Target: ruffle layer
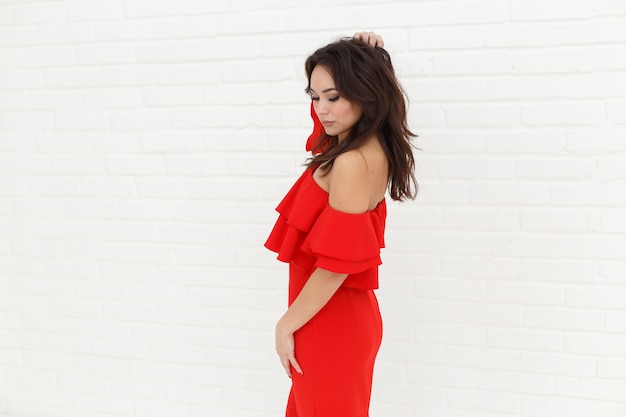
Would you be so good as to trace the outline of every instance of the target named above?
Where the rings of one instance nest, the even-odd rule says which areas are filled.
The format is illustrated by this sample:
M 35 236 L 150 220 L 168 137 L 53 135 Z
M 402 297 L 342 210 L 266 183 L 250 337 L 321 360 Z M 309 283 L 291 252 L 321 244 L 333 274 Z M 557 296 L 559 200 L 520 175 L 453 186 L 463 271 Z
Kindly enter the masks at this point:
M 386 205 L 384 199 L 374 210 L 359 214 L 350 214 L 333 209 L 328 203 L 328 194 L 314 180 L 312 176 L 313 171 L 309 169 L 304 172 L 277 207 L 279 217 L 264 246 L 278 254 L 278 260 L 289 263 L 294 262 L 311 271 L 316 267 L 339 273 L 349 274 L 343 286 L 362 288 L 378 288 L 378 267 L 381 263 L 380 249 L 384 247 L 384 231 L 386 215 Z

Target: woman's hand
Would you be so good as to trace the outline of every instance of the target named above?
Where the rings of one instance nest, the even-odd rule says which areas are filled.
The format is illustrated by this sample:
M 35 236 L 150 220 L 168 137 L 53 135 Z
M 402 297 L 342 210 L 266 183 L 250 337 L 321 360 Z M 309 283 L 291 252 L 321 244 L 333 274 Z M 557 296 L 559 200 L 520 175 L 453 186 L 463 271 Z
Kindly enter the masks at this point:
M 353 35 L 353 39 L 357 39 L 369 44 L 372 47 L 379 47 L 383 48 L 384 44 L 383 40 L 381 36 L 373 32 L 358 32 Z
M 276 331 L 275 335 L 276 339 L 276 350 L 281 363 L 290 379 L 291 377 L 291 366 L 300 374 L 303 374 L 302 370 L 295 357 L 295 346 L 294 333 L 285 329 L 280 320 L 276 327 Z

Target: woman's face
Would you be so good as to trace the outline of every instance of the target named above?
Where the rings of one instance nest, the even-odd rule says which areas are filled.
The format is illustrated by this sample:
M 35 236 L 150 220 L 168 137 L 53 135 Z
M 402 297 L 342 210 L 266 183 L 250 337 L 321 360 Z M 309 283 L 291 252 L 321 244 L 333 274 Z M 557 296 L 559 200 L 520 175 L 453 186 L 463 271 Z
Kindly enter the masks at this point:
M 352 128 L 361 117 L 362 111 L 360 107 L 353 104 L 338 94 L 334 80 L 327 68 L 321 65 L 317 65 L 313 70 L 310 79 L 310 90 L 311 98 L 314 102 L 314 109 L 324 128 L 326 133 L 330 136 L 337 136 L 339 141 L 343 140 L 348 135 Z

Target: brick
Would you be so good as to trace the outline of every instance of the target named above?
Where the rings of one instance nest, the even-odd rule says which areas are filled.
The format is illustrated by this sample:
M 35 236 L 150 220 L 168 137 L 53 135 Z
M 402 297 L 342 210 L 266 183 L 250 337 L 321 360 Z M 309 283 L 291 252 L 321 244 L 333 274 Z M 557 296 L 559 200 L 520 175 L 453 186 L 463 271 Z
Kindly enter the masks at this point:
M 0 92 L 0 110 L 22 110 L 28 107 L 27 103 L 28 97 L 25 92 L 20 92 L 16 91 L 14 92 Z
M 83 107 L 86 108 L 105 109 L 125 107 L 139 107 L 143 104 L 142 101 L 139 89 L 132 88 L 108 88 L 105 90 L 94 90 L 84 93 L 83 98 Z
M 576 180 L 583 180 L 591 177 L 595 174 L 597 165 L 596 161 L 590 157 L 568 158 L 561 158 L 557 159 L 551 158 L 527 158 L 518 158 L 516 161 L 517 178 L 528 179 Z
M 0 28 L 0 47 L 9 46 L 16 46 L 33 45 L 37 43 L 37 34 L 35 26 L 8 26 Z M 19 48 L 19 50 L 15 50 L 15 55 L 20 54 L 23 58 L 24 48 Z
M 95 86 L 99 86 L 99 69 L 95 68 L 84 67 L 78 68 L 69 67 L 67 68 L 59 68 L 45 69 L 43 72 L 43 77 L 46 87 L 57 88 L 80 87 Z
M 540 52 L 532 52 L 518 53 L 513 56 L 513 73 L 530 73 L 579 72 L 589 72 L 595 70 L 595 51 L 591 48 L 574 48 L 570 50 L 543 50 Z
M 54 113 L 55 126 L 59 129 L 64 130 L 104 130 L 108 125 L 107 115 L 104 111 L 98 110 L 59 110 Z
M 105 162 L 107 172 L 112 174 L 121 175 L 161 175 L 165 173 L 164 163 L 160 155 L 146 156 L 136 156 L 124 157 L 120 155 L 115 157 L 108 158 Z
M 220 63 L 206 62 L 199 62 L 197 63 L 172 63 L 171 65 L 155 67 L 150 67 L 156 71 L 157 75 L 158 83 L 167 85 L 188 84 L 212 84 L 219 81 L 220 67 Z M 137 80 L 143 79 L 143 71 L 138 72 Z M 148 84 L 154 84 L 154 81 L 149 81 Z M 126 68 L 119 68 L 120 72 Z
M 284 59 L 275 59 L 271 60 L 264 60 L 260 62 L 256 62 L 252 66 L 250 61 L 241 60 L 237 61 L 232 60 L 221 66 L 222 69 L 220 75 L 221 80 L 225 82 L 262 82 L 284 80 L 294 80 L 301 79 L 299 73 L 296 73 L 292 64 Z M 215 50 L 211 53 L 215 54 Z M 210 52 L 213 49 L 209 48 Z
M 409 365 L 409 381 L 422 386 L 468 387 L 474 387 L 479 384 L 480 378 L 480 372 L 478 369 L 466 368 L 458 368 L 419 364 L 419 365 Z
M 565 335 L 565 351 L 569 353 L 579 355 L 602 356 L 621 356 L 626 348 L 626 337 L 622 334 L 609 334 L 605 333 L 601 334 L 591 333 L 572 333 Z
M 131 63 L 135 62 L 135 50 L 133 45 L 123 45 L 115 44 L 109 45 L 103 44 L 80 45 L 76 47 L 76 60 L 79 65 L 91 65 L 110 64 Z
M 576 76 L 578 82 L 570 83 L 570 87 L 567 94 L 559 95 L 574 98 L 605 99 L 610 98 L 623 99 L 624 95 L 626 91 L 626 87 L 622 84 L 626 78 L 623 74 L 619 73 L 608 73 L 602 77 L 595 74 L 581 74 Z M 612 113 L 610 107 L 607 110 L 607 118 L 611 119 Z M 589 117 L 583 113 L 582 116 Z
M 439 75 L 476 74 L 497 74 L 510 73 L 513 67 L 511 61 L 511 57 L 510 53 L 496 52 L 491 53 L 453 54 L 436 54 L 433 58 L 433 62 L 434 74 Z
M 592 230 L 590 213 L 586 210 L 562 210 L 558 211 L 546 210 L 524 210 L 521 214 L 521 226 L 522 230 L 557 232 L 587 232 Z
M 512 328 L 489 328 L 487 336 L 489 347 L 499 349 L 519 350 L 526 351 L 560 352 L 564 349 L 565 343 L 563 335 L 553 331 L 548 331 L 530 330 L 510 327 Z
M 565 413 L 574 417 L 580 417 L 602 413 L 602 404 L 595 401 L 591 401 L 586 399 L 568 398 L 554 396 L 524 395 L 522 402 L 522 413 L 531 417 L 547 417 L 554 416 L 555 413 Z
M 557 391 L 559 395 L 571 397 L 585 398 L 608 401 L 615 401 L 621 399 L 626 386 L 626 381 L 620 380 L 612 380 L 593 378 L 578 378 L 563 376 L 559 376 L 557 382 Z
M 11 24 L 11 6 L 7 5 L 5 6 L 0 6 L 0 23 L 7 25 Z
M 616 260 L 614 261 L 608 261 L 600 262 L 598 278 L 603 282 L 609 283 L 620 284 L 624 281 L 621 280 L 621 274 L 626 263 L 622 260 Z
M 572 19 L 589 18 L 594 15 L 594 8 L 592 4 L 584 0 L 567 1 L 563 0 L 555 1 L 548 3 L 537 1 L 512 0 L 511 5 L 511 19 L 515 21 L 520 20 L 543 20 L 566 19 Z
M 13 24 L 37 24 L 50 23 L 65 22 L 66 12 L 65 4 L 53 2 L 45 3 L 39 3 L 33 4 L 16 4 L 11 7 L 12 17 Z
M 587 259 L 569 259 L 556 263 L 552 260 L 538 259 L 523 259 L 517 266 L 517 275 L 520 280 L 527 281 L 574 283 L 578 282 L 585 283 L 592 283 L 597 281 L 598 270 L 598 266 L 595 261 Z
M 3 134 L 2 141 L 0 141 L 0 153 L 11 152 L 17 152 L 24 153 L 36 151 L 37 147 L 36 137 L 39 136 L 32 132 L 30 133 L 8 133 Z
M 508 105 L 502 105 L 498 106 L 490 105 L 469 105 L 465 106 L 444 106 L 446 124 L 452 127 L 498 127 L 514 125 L 520 123 L 520 112 L 518 106 Z
M 57 23 L 42 25 L 39 26 L 40 34 L 40 42 L 44 44 L 55 44 L 76 43 L 78 44 L 92 42 L 95 40 L 95 36 L 94 25 L 87 23 L 76 23 L 65 22 L 61 23 Z
M 68 373 L 59 375 L 59 387 L 62 389 L 75 392 L 88 392 L 95 393 L 108 391 L 108 389 L 110 382 L 109 378 L 99 376 L 83 375 Z
M 101 394 L 81 393 L 81 405 L 84 410 L 94 412 L 106 414 L 106 413 L 113 414 L 123 414 L 133 413 L 134 407 L 134 403 L 131 399 L 122 398 L 114 402 L 110 401 L 110 396 Z
M 547 46 L 557 46 L 567 43 L 568 27 L 556 22 L 523 21 L 518 21 L 513 25 L 495 25 L 484 29 L 485 43 L 486 47 L 510 47 L 514 48 L 525 47 L 529 47 L 533 48 Z M 523 4 L 523 2 L 516 0 L 516 7 L 522 9 L 525 7 L 532 7 L 532 4 Z
M 102 225 L 83 221 L 63 220 L 48 220 L 45 229 L 48 237 L 61 240 L 66 239 L 79 239 L 94 240 L 102 237 Z
M 520 218 L 518 210 L 496 209 L 481 209 L 454 208 L 443 210 L 444 223 L 447 228 L 458 230 L 517 230 L 520 226 Z
M 68 154 L 77 153 L 84 154 L 94 151 L 94 147 L 91 138 L 91 136 L 76 132 L 56 132 L 54 133 L 40 133 L 34 136 L 36 139 L 36 146 L 39 152 L 47 154 L 54 151 L 61 152 Z M 24 145 L 28 145 L 28 141 L 24 140 Z
M 527 308 L 525 312 L 525 317 L 524 322 L 529 327 L 550 329 L 551 328 L 586 331 L 600 331 L 604 330 L 604 313 L 600 311 L 570 311 L 562 309 L 548 308 Z
M 20 90 L 27 89 L 37 89 L 42 87 L 43 85 L 41 74 L 39 70 L 22 70 L 18 71 L 12 70 L 4 70 L 0 72 L 0 90 L 7 90 L 16 89 Z
M 588 308 L 619 309 L 623 304 L 621 301 L 626 294 L 626 287 L 615 285 L 604 285 L 591 288 L 584 286 L 572 286 L 566 289 L 565 293 L 568 306 L 572 306 Z
M 551 132 L 487 132 L 484 135 L 485 147 L 488 153 L 501 154 L 508 154 L 512 153 L 519 154 L 537 154 L 554 153 L 558 154 L 566 149 L 566 142 L 567 136 L 563 133 Z
M 445 178 L 494 178 L 503 179 L 515 177 L 515 163 L 512 159 L 496 158 L 480 158 L 470 159 L 458 158 L 441 158 L 438 163 L 438 172 L 440 177 Z
M 468 326 L 448 323 L 440 323 L 436 324 L 430 323 L 418 323 L 415 325 L 416 335 L 416 341 L 421 342 L 454 345 L 477 346 L 485 346 L 487 341 L 487 329 L 482 327 L 475 327 L 470 329 Z
M 239 34 L 262 33 L 281 31 L 286 29 L 286 16 L 277 12 L 254 11 L 232 14 L 220 14 L 218 20 L 219 34 Z
M 136 194 L 134 183 L 128 179 L 100 178 L 85 178 L 81 180 L 81 190 L 80 194 L 84 196 L 104 198 L 105 197 L 129 197 Z
M 485 37 L 482 31 L 472 27 L 465 27 L 449 26 L 451 27 L 418 28 L 409 30 L 409 50 L 455 49 L 460 48 L 479 48 L 485 46 Z
M 453 389 L 449 391 L 449 402 L 451 408 L 469 410 L 480 410 L 484 412 L 510 413 L 515 414 L 521 412 L 521 394 L 497 393 L 486 391 L 481 391 Z
M 483 284 L 475 281 L 467 280 L 454 280 L 430 279 L 422 278 L 415 281 L 415 294 L 421 298 L 432 298 L 442 300 L 469 300 L 473 301 L 484 300 L 485 289 Z M 463 306 L 456 306 L 460 308 Z
M 453 322 L 473 324 L 483 324 L 501 326 L 518 326 L 522 324 L 524 320 L 523 308 L 520 306 L 506 306 L 484 303 L 462 303 L 456 302 L 451 304 L 451 319 Z
M 136 86 L 156 84 L 158 83 L 158 68 L 150 65 L 135 65 L 131 66 L 117 65 L 106 65 L 98 70 L 97 80 L 97 85 L 108 86 Z
M 202 104 L 204 100 L 202 89 L 195 86 L 162 86 L 160 87 L 146 87 L 142 89 L 142 95 L 144 104 L 148 106 L 181 106 Z
M 134 51 L 136 61 L 140 63 L 163 63 L 191 61 L 200 59 L 198 55 L 197 48 L 194 42 L 190 41 L 183 42 L 181 41 L 173 41 L 167 42 L 166 41 L 155 43 L 143 43 L 135 46 Z
M 609 116 L 609 119 L 618 124 L 626 124 L 626 102 L 621 101 L 619 102 L 609 102 L 608 105 L 607 112 Z
M 548 375 L 535 375 L 516 372 L 486 371 L 483 375 L 480 386 L 481 388 L 497 392 L 515 392 L 527 394 L 537 394 L 550 396 L 555 394 L 556 390 L 556 378 Z
M 106 5 L 96 0 L 71 0 L 67 2 L 67 19 L 70 21 L 83 21 L 98 20 L 119 19 L 124 17 L 124 6 L 122 0 L 113 0 L 107 3 Z
M 521 364 L 521 352 L 508 350 L 494 349 L 483 347 L 469 347 L 451 346 L 446 349 L 446 363 L 452 366 L 467 367 L 478 367 L 482 369 L 493 370 L 519 371 Z
M 495 282 L 487 284 L 487 299 L 493 301 L 497 300 L 503 302 L 509 302 L 519 304 L 542 305 L 562 305 L 566 299 L 562 287 L 552 285 L 552 286 L 537 284 L 513 283 L 499 283 Z
M 601 46 L 596 48 L 596 53 L 597 65 L 599 69 L 608 70 L 617 70 L 626 68 L 626 46 L 622 45 L 611 45 L 609 46 Z
M 34 257 L 57 258 L 63 257 L 63 244 L 58 241 L 27 239 L 15 239 L 11 244 L 12 251 L 15 255 L 23 257 Z
M 603 406 L 603 414 L 607 416 L 608 417 L 618 417 L 626 411 L 626 405 L 623 405 L 615 403 L 604 403 Z
M 30 92 L 28 96 L 29 100 L 29 107 L 36 109 L 63 109 L 80 108 L 83 103 L 83 95 L 80 91 L 56 90 L 57 91 L 51 90 L 45 91 Z
M 196 38 L 215 36 L 218 32 L 218 16 L 186 16 L 173 19 L 162 20 L 155 23 L 154 30 L 156 37 L 165 39 L 178 38 Z M 152 3 L 145 3 L 151 6 L 147 9 L 152 9 Z M 176 5 L 178 9 L 180 7 Z
M 624 379 L 626 375 L 626 359 L 622 357 L 616 357 L 612 358 L 607 358 L 598 360 L 598 376 L 603 378 L 620 379 Z
M 604 102 L 592 101 L 591 102 L 569 103 L 524 105 L 521 109 L 521 118 L 523 124 L 532 126 L 555 125 L 566 124 L 570 125 L 601 124 L 606 122 L 606 112 Z
M 498 206 L 543 205 L 549 202 L 549 186 L 538 184 L 523 184 L 519 183 L 515 186 L 506 183 L 498 184 L 483 183 L 472 186 L 471 195 L 471 200 L 474 205 L 481 206 L 489 206 L 494 205 Z
M 23 66 L 28 68 L 33 67 L 41 67 L 45 68 L 50 67 L 60 67 L 77 65 L 76 50 L 74 46 L 60 45 L 59 45 L 41 47 L 37 46 L 30 48 L 23 48 L 20 53 L 20 58 Z
M 92 175 L 105 173 L 105 160 L 104 162 L 100 156 L 91 156 L 89 157 L 76 155 L 76 156 L 57 157 L 52 159 L 52 166 L 50 171 L 55 174 L 71 175 L 90 174 Z
M 182 13 L 182 9 L 178 3 L 167 0 L 126 0 L 124 3 L 125 16 L 130 18 L 164 16 L 175 16 Z

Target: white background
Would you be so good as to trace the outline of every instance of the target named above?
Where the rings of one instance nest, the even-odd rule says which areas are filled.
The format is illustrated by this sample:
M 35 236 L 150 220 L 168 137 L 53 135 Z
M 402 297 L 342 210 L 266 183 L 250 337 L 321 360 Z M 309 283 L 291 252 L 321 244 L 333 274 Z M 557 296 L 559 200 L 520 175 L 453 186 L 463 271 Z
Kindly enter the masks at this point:
M 417 173 L 421 188 L 417 201 L 390 205 L 379 295 L 386 332 L 376 368 L 371 417 L 626 417 L 626 2 L 619 0 L 292 1 L 136 0 L 1 0 L 0 5 L 0 413 L 16 417 L 241 417 L 282 416 L 289 383 L 273 352 L 273 329 L 286 304 L 287 270 L 262 245 L 277 215 L 272 210 L 303 168 L 305 140 L 311 129 L 303 66 L 306 56 L 330 41 L 364 28 L 382 33 L 410 102 L 410 125 L 418 134 Z

